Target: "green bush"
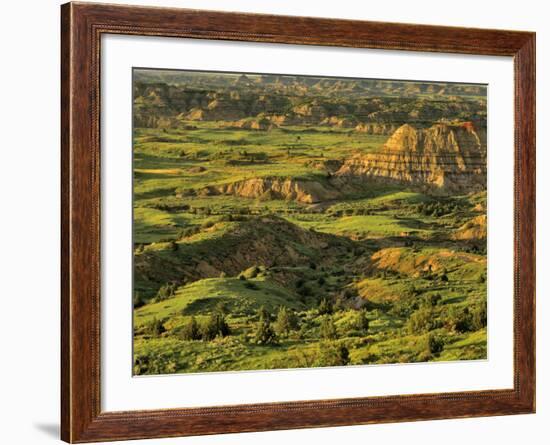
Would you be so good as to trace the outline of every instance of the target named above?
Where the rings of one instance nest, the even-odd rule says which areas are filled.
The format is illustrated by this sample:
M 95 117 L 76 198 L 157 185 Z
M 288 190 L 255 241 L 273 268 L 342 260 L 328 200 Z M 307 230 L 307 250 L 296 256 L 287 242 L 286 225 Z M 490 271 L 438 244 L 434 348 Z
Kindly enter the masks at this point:
M 369 320 L 367 317 L 367 311 L 363 309 L 361 309 L 354 314 L 354 317 L 352 325 L 356 330 L 363 334 L 367 334 L 369 329 Z
M 487 326 L 487 308 L 486 301 L 482 302 L 473 307 L 472 314 L 472 327 L 475 331 L 483 328 Z
M 177 287 L 176 283 L 167 283 L 159 288 L 155 297 L 152 302 L 160 302 L 166 300 L 170 298 L 175 294 Z
M 340 343 L 332 342 L 321 342 L 319 345 L 318 354 L 317 358 L 315 362 L 315 366 L 344 366 L 349 364 L 350 360 L 349 351 L 346 346 Z
M 257 290 L 259 289 L 258 285 L 253 282 L 249 281 L 247 281 L 244 283 L 244 287 L 251 290 Z
M 334 309 L 331 300 L 327 298 L 323 298 L 320 302 L 318 307 L 318 311 L 319 315 L 327 315 L 332 314 Z
M 462 333 L 470 331 L 475 330 L 473 326 L 473 318 L 471 313 L 467 307 L 463 308 L 452 307 L 447 311 L 447 316 L 445 322 L 446 326 L 450 329 L 457 332 Z
M 153 337 L 157 337 L 159 336 L 167 330 L 165 329 L 162 321 L 155 318 L 152 319 L 147 325 L 145 331 L 145 332 Z
M 180 337 L 185 340 L 197 340 L 201 339 L 201 335 L 200 328 L 194 316 L 183 326 L 183 327 L 180 333 Z
M 426 303 L 431 306 L 434 307 L 440 304 L 442 298 L 440 294 L 432 294 L 426 297 Z
M 177 370 L 177 365 L 169 358 L 153 352 L 136 356 L 134 362 L 134 374 L 139 375 L 144 375 L 149 374 L 153 375 L 164 374 L 174 374 Z
M 297 292 L 300 296 L 305 297 L 311 296 L 313 292 L 312 291 L 311 287 L 308 285 L 306 284 L 302 286 L 298 288 L 297 287 Z
M 427 338 L 427 348 L 431 354 L 437 354 L 443 351 L 444 346 L 444 342 L 442 338 L 433 334 L 429 334 Z
M 288 334 L 292 331 L 299 329 L 299 322 L 298 318 L 295 313 L 286 307 L 281 305 L 277 314 L 277 318 L 274 325 L 275 331 L 278 335 L 283 335 Z
M 320 325 L 320 334 L 321 338 L 326 339 L 337 339 L 338 335 L 336 326 L 333 320 L 329 315 L 325 315 L 322 319 Z
M 263 306 L 258 312 L 258 321 L 254 337 L 254 343 L 262 345 L 273 344 L 277 342 L 277 338 L 275 333 L 271 326 L 271 322 L 270 315 L 266 309 Z
M 201 328 L 201 338 L 204 340 L 212 340 L 218 337 L 224 337 L 230 335 L 231 332 L 229 326 L 226 321 L 223 313 L 216 311 L 210 315 L 205 324 Z
M 423 307 L 412 313 L 407 323 L 408 332 L 412 334 L 417 334 L 427 332 L 435 328 L 435 317 L 433 311 L 430 307 Z

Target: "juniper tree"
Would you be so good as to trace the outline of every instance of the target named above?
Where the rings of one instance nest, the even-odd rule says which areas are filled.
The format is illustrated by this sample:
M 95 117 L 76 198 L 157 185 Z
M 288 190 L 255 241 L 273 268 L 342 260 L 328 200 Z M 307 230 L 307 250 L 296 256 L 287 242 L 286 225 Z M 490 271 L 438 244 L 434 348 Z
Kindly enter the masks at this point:
M 365 334 L 368 332 L 369 328 L 369 320 L 367 317 L 367 311 L 363 309 L 362 309 L 357 312 L 355 320 L 355 325 L 354 327 L 359 331 Z
M 218 311 L 216 311 L 210 315 L 206 322 L 201 329 L 201 335 L 202 339 L 207 340 L 212 340 L 217 337 L 224 337 L 230 335 L 230 328 L 225 319 L 224 314 Z
M 159 336 L 164 332 L 166 331 L 162 322 L 162 321 L 155 318 L 153 318 L 153 320 L 147 325 L 146 332 L 150 335 L 154 337 L 158 337 Z
M 319 304 L 318 311 L 319 315 L 333 314 L 333 306 L 331 301 L 327 298 L 323 298 L 320 302 Z
M 338 335 L 336 326 L 331 316 L 325 315 L 321 321 L 320 328 L 320 336 L 325 339 L 336 339 Z
M 265 307 L 261 307 L 257 314 L 259 318 L 256 329 L 254 341 L 258 344 L 264 345 L 276 343 L 276 335 L 274 331 L 271 326 L 270 314 L 268 312 Z
M 275 330 L 278 335 L 285 335 L 298 328 L 298 320 L 296 315 L 291 310 L 284 306 L 281 306 L 277 314 L 277 318 L 274 325 Z
M 201 336 L 200 328 L 194 316 L 192 316 L 188 322 L 184 326 L 181 332 L 181 338 L 185 340 L 200 340 Z
M 316 366 L 344 366 L 350 364 L 350 358 L 349 351 L 345 345 L 340 343 L 334 342 L 325 342 L 320 342 L 317 359 L 315 363 Z

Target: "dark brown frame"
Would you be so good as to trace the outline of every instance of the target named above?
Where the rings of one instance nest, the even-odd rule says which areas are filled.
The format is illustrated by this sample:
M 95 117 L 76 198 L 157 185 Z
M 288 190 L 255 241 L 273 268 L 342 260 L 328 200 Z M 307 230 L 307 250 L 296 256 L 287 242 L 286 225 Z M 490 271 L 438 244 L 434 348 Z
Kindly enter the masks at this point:
M 330 426 L 527 413 L 535 413 L 535 33 L 492 30 L 250 14 L 83 3 L 69 3 L 61 6 L 61 108 L 62 184 L 61 307 L 61 438 L 68 442 L 84 442 Z M 100 406 L 100 132 L 100 36 L 105 33 L 348 47 L 373 48 L 487 55 L 513 56 L 515 71 L 515 152 L 514 389 L 499 390 L 274 403 L 220 407 L 121 412 L 102 412 Z

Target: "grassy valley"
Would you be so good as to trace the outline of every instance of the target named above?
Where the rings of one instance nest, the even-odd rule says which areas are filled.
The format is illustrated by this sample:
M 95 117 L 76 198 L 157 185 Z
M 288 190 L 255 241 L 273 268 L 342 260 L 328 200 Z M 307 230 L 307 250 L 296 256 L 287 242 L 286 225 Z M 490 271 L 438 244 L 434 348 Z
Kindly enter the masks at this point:
M 466 85 L 206 73 L 142 70 L 135 71 L 134 98 L 134 371 L 136 375 L 481 359 L 486 358 L 486 196 L 484 163 L 486 104 L 484 87 Z

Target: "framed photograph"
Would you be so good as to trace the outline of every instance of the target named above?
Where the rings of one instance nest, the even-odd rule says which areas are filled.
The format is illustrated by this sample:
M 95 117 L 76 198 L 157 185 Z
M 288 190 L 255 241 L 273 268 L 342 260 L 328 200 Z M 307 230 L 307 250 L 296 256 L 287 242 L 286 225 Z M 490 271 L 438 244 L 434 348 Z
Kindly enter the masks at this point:
M 98 4 L 69 3 L 62 6 L 62 439 L 70 443 L 529 413 L 535 412 L 535 33 Z

